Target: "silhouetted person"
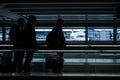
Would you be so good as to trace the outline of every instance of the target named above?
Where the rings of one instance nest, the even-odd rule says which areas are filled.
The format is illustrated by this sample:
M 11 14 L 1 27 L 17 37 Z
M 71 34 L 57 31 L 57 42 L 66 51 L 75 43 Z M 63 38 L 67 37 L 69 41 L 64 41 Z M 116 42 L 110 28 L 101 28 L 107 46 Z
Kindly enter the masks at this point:
M 56 26 L 55 26 L 51 32 L 49 32 L 46 39 L 47 47 L 51 49 L 62 49 L 66 47 L 66 42 L 62 29 L 64 21 L 62 19 L 58 19 L 57 22 Z M 56 69 L 58 68 L 51 70 L 54 72 L 58 72 L 56 71 L 61 72 L 62 71 L 63 65 L 63 63 L 59 69 Z M 63 56 L 64 52 L 57 52 L 57 55 L 55 56 L 58 56 L 62 58 L 63 58 Z
M 31 49 L 35 46 L 36 42 L 36 35 L 34 25 L 35 27 L 36 21 L 36 17 L 34 16 L 29 16 L 27 24 L 25 30 L 25 46 L 27 49 Z M 29 73 L 30 72 L 30 68 L 33 55 L 34 52 L 30 50 L 26 50 L 26 53 L 24 65 L 24 73 Z
M 15 49 L 22 49 L 24 46 L 24 34 L 25 20 L 23 18 L 19 18 L 17 21 L 17 24 L 16 24 L 12 26 L 10 31 L 9 34 L 10 41 L 13 45 Z M 12 72 L 18 72 L 18 73 L 22 72 L 23 64 L 22 66 L 23 60 L 23 59 L 25 51 L 23 50 L 15 50 L 14 53 L 14 57 L 13 61 Z

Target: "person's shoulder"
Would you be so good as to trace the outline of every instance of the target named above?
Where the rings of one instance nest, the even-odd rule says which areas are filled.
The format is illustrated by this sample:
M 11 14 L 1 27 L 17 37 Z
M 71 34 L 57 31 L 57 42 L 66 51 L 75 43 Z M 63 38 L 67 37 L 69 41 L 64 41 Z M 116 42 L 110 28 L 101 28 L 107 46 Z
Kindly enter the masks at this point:
M 49 37 L 52 33 L 52 32 L 51 30 L 48 34 Z

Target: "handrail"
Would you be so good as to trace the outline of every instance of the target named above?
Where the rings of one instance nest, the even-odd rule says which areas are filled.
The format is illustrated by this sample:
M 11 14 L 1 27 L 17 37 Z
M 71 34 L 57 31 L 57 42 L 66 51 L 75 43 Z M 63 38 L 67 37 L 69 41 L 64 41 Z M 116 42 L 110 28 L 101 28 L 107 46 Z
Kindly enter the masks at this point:
M 67 47 L 120 47 L 120 45 L 108 45 L 110 44 L 106 45 L 102 45 L 104 44 L 98 45 L 93 45 L 90 44 L 86 45 L 67 45 Z M 11 44 L 0 44 L 0 47 L 13 47 L 13 45 Z M 45 45 L 44 45 L 45 47 L 47 46 Z
M 107 44 L 109 45 L 102 45 L 104 44 L 99 45 L 95 45 L 90 44 L 86 45 L 67 45 L 67 47 L 120 47 L 120 45 L 114 45 L 116 44 L 111 45 Z M 11 46 L 12 47 L 14 45 L 10 44 L 0 44 L 0 47 L 10 47 Z M 44 46 L 46 46 L 45 44 Z
M 107 52 L 105 53 L 110 52 L 116 52 L 114 53 L 119 52 L 120 52 L 120 45 L 67 45 L 67 48 L 63 48 L 59 49 L 53 48 L 42 47 L 40 46 L 29 48 L 16 48 L 12 46 L 14 45 L 10 44 L 1 44 L 0 47 L 0 52 L 7 52 L 17 50 L 30 50 L 38 52 Z
M 119 53 L 120 51 L 120 50 L 41 50 L 27 49 L 12 49 L 14 50 L 10 49 L 3 49 L 5 50 L 0 50 L 0 52 L 5 52 L 16 51 L 25 50 L 29 50 L 37 52 L 72 52 L 70 53 L 75 52 L 81 52 L 79 53 L 83 52 L 88 53 L 94 52 L 103 53 L 103 52 L 106 53 L 110 52 L 108 53 Z

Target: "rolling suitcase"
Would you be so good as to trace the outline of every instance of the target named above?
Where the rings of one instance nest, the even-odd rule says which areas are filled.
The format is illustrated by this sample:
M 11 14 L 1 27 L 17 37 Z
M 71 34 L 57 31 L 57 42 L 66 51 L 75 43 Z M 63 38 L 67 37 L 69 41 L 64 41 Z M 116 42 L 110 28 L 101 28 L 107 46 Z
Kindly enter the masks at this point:
M 63 58 L 58 56 L 59 55 L 53 55 L 55 56 L 50 56 L 46 57 L 46 69 L 51 69 L 53 73 L 61 73 L 63 68 L 63 62 L 64 62 Z

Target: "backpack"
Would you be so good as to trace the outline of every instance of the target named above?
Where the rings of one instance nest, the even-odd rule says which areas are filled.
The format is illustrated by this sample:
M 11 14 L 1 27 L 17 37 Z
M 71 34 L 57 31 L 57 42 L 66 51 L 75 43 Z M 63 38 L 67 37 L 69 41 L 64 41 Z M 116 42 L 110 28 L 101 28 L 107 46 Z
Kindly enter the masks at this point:
M 46 41 L 47 47 L 52 48 L 50 47 L 54 47 L 57 42 L 57 39 L 55 33 L 52 31 L 50 31 L 47 36 Z

